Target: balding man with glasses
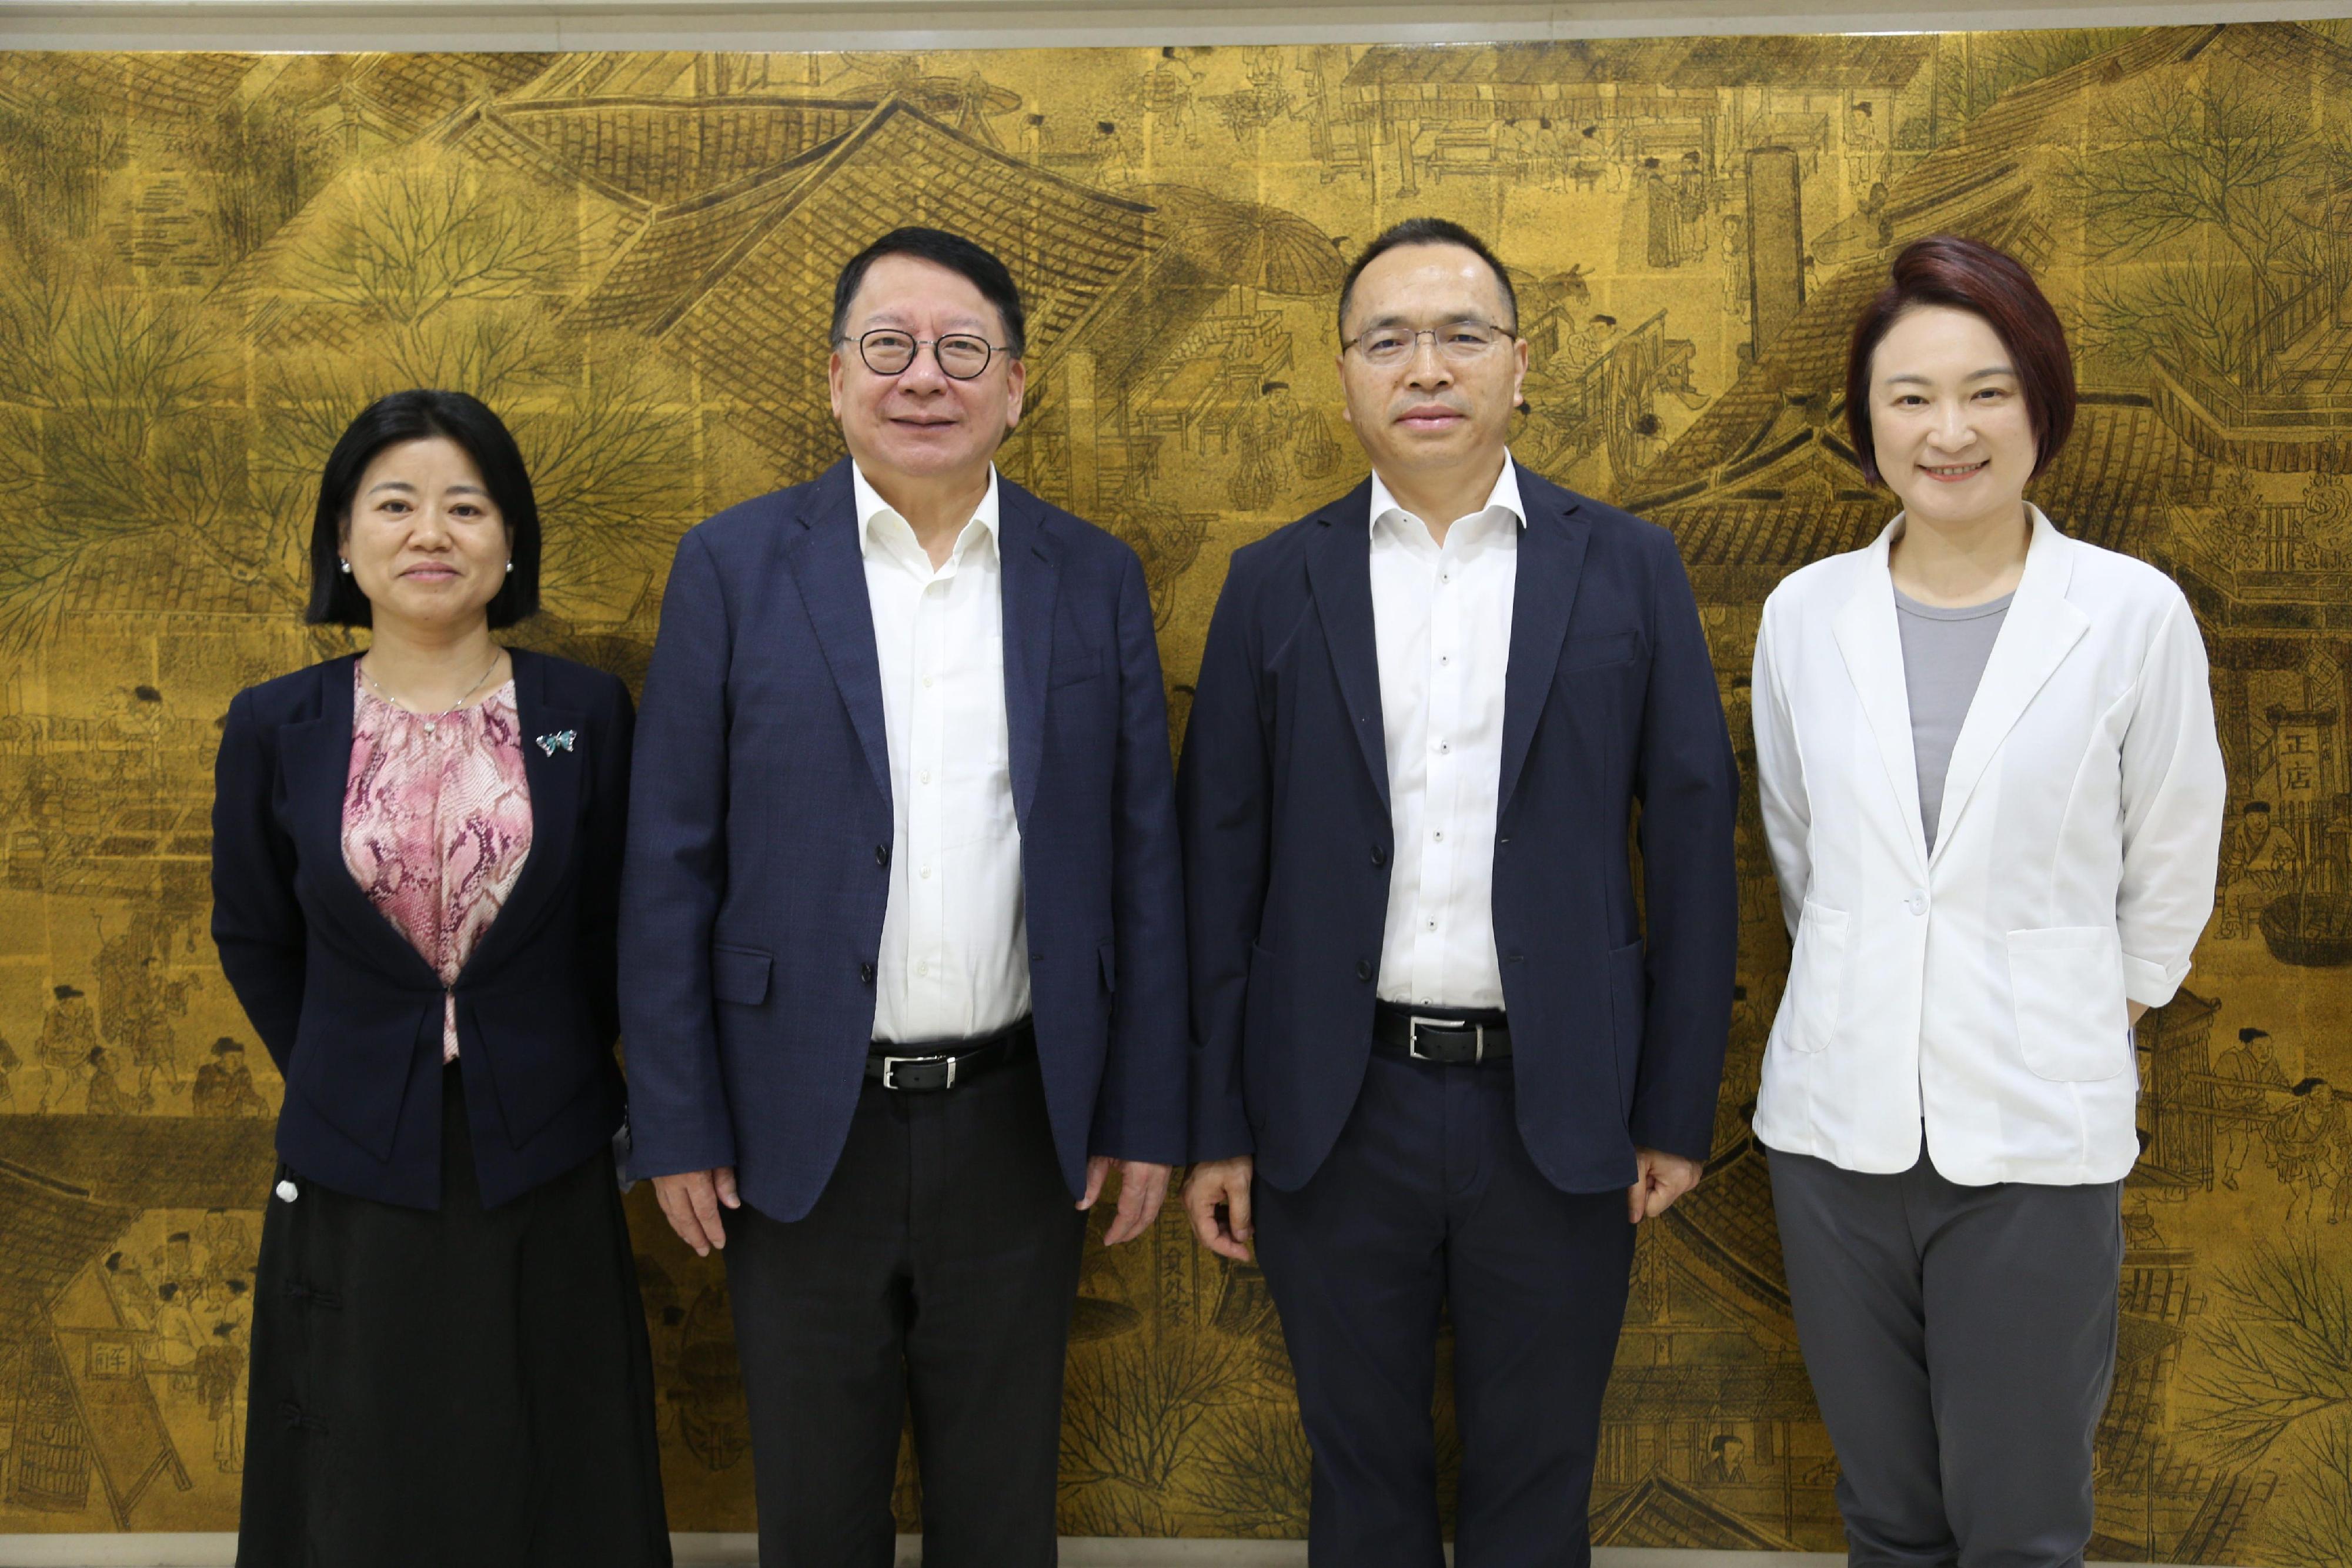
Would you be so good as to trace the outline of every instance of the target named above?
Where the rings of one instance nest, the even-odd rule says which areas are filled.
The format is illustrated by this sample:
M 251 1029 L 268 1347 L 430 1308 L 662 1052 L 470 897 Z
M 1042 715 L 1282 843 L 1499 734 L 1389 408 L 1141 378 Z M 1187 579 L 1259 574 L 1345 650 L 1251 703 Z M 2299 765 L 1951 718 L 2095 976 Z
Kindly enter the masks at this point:
M 762 1563 L 772 1568 L 885 1568 L 895 1560 L 891 1501 L 902 1416 L 911 1405 L 929 1568 L 1019 1568 L 1053 1563 L 1062 1371 L 1088 1208 L 1119 1171 L 1113 1245 L 1150 1228 L 1186 1142 L 1182 904 L 1163 690 L 1143 573 L 1129 547 L 1001 478 L 992 455 L 1020 417 L 1025 383 L 1023 302 L 1003 264 L 963 237 L 906 227 L 871 245 L 840 273 L 831 329 L 830 399 L 850 455 L 814 482 L 733 507 L 688 533 L 672 569 L 641 711 L 624 899 L 621 980 L 636 1176 L 651 1177 L 669 1224 L 700 1255 L 723 1248 L 750 1411 Z
M 1452 223 L 1415 218 L 1378 237 L 1349 271 L 1339 306 L 1345 411 L 1373 471 L 1353 493 L 1234 555 L 1209 631 L 1180 770 L 1195 1040 L 1189 1217 L 1202 1243 L 1227 1259 L 1259 1259 L 1281 1319 L 1313 1458 L 1308 1551 L 1317 1568 L 1440 1568 L 1432 1401 L 1440 1316 L 1451 1317 L 1461 1461 L 1458 1568 L 1584 1564 L 1601 1398 L 1625 1304 L 1635 1228 L 1696 1185 L 1708 1153 L 1731 1000 L 1738 918 L 1732 842 L 1738 779 L 1699 617 L 1673 539 L 1663 530 L 1517 467 L 1506 444 L 1529 359 L 1507 274 L 1480 240 Z M 1627 835 L 1638 821 L 1639 888 Z

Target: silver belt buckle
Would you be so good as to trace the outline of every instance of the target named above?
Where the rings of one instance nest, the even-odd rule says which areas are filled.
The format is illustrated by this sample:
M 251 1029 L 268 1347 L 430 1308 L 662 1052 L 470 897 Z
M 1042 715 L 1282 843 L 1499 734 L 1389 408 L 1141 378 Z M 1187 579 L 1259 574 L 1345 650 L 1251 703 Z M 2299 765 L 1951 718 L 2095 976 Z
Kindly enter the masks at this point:
M 1474 1041 L 1473 1063 L 1483 1062 L 1485 1026 L 1462 1020 L 1454 1020 L 1409 1015 L 1410 1034 L 1408 1054 L 1413 1060 L 1434 1061 L 1419 1051 L 1419 1033 L 1423 1026 L 1457 1032 L 1466 1029 L 1472 1033 Z
M 951 1089 L 955 1083 L 957 1058 L 953 1055 L 935 1054 L 919 1056 L 899 1056 L 885 1055 L 883 1082 L 887 1090 L 898 1091 L 901 1086 L 895 1080 L 895 1071 L 900 1065 L 926 1065 L 946 1062 L 947 1075 L 943 1089 Z

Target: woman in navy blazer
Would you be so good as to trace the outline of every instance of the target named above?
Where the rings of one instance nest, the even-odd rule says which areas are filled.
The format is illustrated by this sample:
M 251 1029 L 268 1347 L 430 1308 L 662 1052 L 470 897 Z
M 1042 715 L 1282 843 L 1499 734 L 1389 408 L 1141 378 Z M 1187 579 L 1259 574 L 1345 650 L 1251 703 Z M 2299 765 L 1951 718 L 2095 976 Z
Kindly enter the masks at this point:
M 225 972 L 287 1084 L 276 1140 L 282 1163 L 265 1223 L 257 1275 L 239 1565 L 636 1567 L 670 1563 L 658 1466 L 648 1343 L 610 1145 L 623 1120 L 614 955 L 633 714 L 625 688 L 610 674 L 494 643 L 490 632 L 535 612 L 541 534 L 529 479 L 511 437 L 490 411 L 465 394 L 410 391 L 380 400 L 353 422 L 327 463 L 314 528 L 310 622 L 372 626 L 372 647 L 242 691 L 226 714 L 215 772 L 213 932 Z

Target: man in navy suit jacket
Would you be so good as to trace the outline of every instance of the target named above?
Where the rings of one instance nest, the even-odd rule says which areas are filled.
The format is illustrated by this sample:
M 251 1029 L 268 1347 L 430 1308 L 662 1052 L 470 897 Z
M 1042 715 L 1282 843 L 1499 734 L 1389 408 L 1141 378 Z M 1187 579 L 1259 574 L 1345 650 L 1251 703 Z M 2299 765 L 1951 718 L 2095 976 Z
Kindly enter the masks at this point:
M 1351 272 L 1339 306 L 1347 414 L 1374 467 L 1365 486 L 1234 555 L 1210 630 L 1180 770 L 1195 1042 L 1190 1217 L 1204 1245 L 1240 1261 L 1257 1245 L 1293 1363 L 1313 1459 L 1309 1559 L 1322 1568 L 1436 1568 L 1441 1562 L 1431 1406 L 1440 1310 L 1451 1317 L 1463 1460 L 1456 1545 L 1460 1568 L 1588 1563 L 1587 1514 L 1604 1387 L 1624 1307 L 1635 1227 L 1695 1185 L 1709 1148 L 1736 962 L 1735 768 L 1696 609 L 1672 538 L 1660 529 L 1518 469 L 1504 444 L 1528 360 L 1507 274 L 1481 243 L 1454 225 L 1416 218 L 1376 239 Z M 1636 898 L 1628 830 L 1638 820 L 1642 890 Z
M 884 1568 L 895 1557 L 890 1504 L 902 1415 L 912 1401 L 928 1562 L 937 1568 L 1008 1568 L 1053 1563 L 1061 1377 L 1086 1217 L 1114 1162 L 1122 1175 L 1111 1244 L 1149 1228 L 1186 1143 L 1181 882 L 1161 675 L 1141 565 L 1127 546 L 999 477 L 991 456 L 1019 416 L 1024 385 L 1022 302 L 1003 263 L 969 241 L 931 229 L 898 229 L 851 261 L 837 282 L 830 386 L 850 458 L 812 483 L 731 507 L 689 532 L 677 553 L 645 694 L 623 900 L 622 996 L 635 1154 L 675 1229 L 699 1252 L 723 1246 L 751 1416 L 763 1562 Z

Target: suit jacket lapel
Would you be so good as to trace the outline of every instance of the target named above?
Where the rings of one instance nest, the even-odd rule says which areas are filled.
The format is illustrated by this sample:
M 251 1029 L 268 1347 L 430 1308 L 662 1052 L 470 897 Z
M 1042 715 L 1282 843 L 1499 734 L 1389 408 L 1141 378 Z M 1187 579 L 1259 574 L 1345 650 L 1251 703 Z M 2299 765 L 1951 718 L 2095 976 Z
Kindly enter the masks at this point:
M 877 788 L 887 805 L 891 797 L 886 721 L 873 623 L 847 459 L 828 471 L 809 491 L 799 519 L 803 531 L 787 538 L 782 552 L 798 585 L 812 624 L 869 766 Z
M 1528 514 L 1517 543 L 1510 640 L 1507 666 L 1498 810 L 1507 810 L 1532 744 L 1532 737 L 1553 686 L 1578 590 L 1590 532 L 1589 525 L 1577 516 L 1574 499 L 1550 486 L 1538 486 L 1523 468 L 1519 476 L 1522 502 Z
M 1024 832 L 1039 778 L 1059 572 L 1059 548 L 1047 526 L 1043 503 L 1000 476 L 998 543 L 1002 581 L 1003 667 L 1012 784 L 1017 820 Z
M 1359 744 L 1360 755 L 1374 781 L 1384 808 L 1391 804 L 1370 570 L 1370 479 L 1327 509 L 1317 519 L 1325 532 L 1308 553 L 1307 574 L 1318 617 L 1324 629 L 1336 674 Z
M 1834 618 L 1832 632 L 1871 728 L 1904 821 L 1902 829 L 1912 850 L 1915 869 L 1923 872 L 1927 862 L 1900 635 L 1888 563 L 1893 537 L 1901 521 L 1899 517 L 1880 534 L 1860 572 L 1858 585 Z M 1948 799 L 1943 821 L 1949 822 Z
M 353 731 L 353 670 L 357 661 L 352 655 L 319 666 L 321 692 L 320 717 L 280 727 L 277 737 L 281 776 L 287 791 L 287 807 L 300 859 L 312 867 L 312 883 L 320 897 L 340 912 L 345 930 L 373 950 L 379 962 L 437 987 L 440 982 L 425 959 L 375 905 L 348 870 L 343 851 L 343 803 L 349 782 Z
M 546 662 L 526 649 L 512 650 L 518 722 L 532 819 L 532 840 L 521 871 L 504 904 L 464 967 L 468 971 L 495 965 L 501 952 L 530 934 L 563 876 L 572 854 L 583 770 L 593 765 L 588 750 L 591 742 L 577 711 L 555 706 L 545 698 Z M 572 737 L 569 747 L 557 743 L 554 737 L 567 734 Z
M 2073 546 L 2033 507 L 2032 536 L 2023 573 L 1954 745 L 1941 807 L 1936 855 L 1939 856 L 1952 839 L 1954 827 L 2003 741 L 2036 695 L 2089 627 L 2089 616 L 2064 597 L 2071 580 Z

